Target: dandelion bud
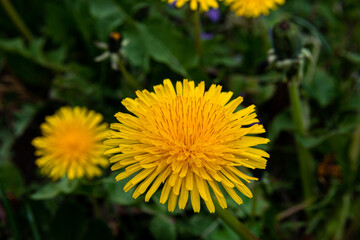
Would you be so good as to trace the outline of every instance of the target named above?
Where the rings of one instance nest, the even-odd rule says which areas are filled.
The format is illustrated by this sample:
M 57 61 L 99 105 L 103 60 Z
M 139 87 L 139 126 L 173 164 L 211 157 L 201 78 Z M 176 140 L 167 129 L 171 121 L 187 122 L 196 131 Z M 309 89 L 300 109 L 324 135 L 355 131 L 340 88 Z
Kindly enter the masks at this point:
M 289 21 L 284 20 L 273 27 L 272 36 L 273 42 L 273 46 L 278 60 L 289 59 L 295 58 L 300 54 L 302 47 L 301 35 L 297 26 Z
M 110 52 L 111 53 L 118 53 L 120 48 L 121 48 L 122 39 L 122 35 L 118 32 L 111 32 L 108 38 L 108 49 Z

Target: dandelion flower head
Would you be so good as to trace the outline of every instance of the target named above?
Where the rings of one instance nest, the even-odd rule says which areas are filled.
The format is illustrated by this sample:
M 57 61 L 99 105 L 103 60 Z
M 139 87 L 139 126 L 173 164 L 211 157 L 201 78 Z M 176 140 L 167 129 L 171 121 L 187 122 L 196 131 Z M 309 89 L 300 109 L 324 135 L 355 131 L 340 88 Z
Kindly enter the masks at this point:
M 261 15 L 261 14 L 268 15 L 270 10 L 276 9 L 278 5 L 281 5 L 285 3 L 285 0 L 232 0 L 225 0 L 225 4 L 230 5 L 231 10 L 235 12 L 237 16 L 244 16 L 249 18 L 253 17 L 255 18 Z
M 163 205 L 168 201 L 168 211 L 174 211 L 178 201 L 178 208 L 184 209 L 190 196 L 192 207 L 195 212 L 200 212 L 201 198 L 211 213 L 215 210 L 210 190 L 222 208 L 226 208 L 227 204 L 223 192 L 226 191 L 236 203 L 242 204 L 242 200 L 238 194 L 240 192 L 248 197 L 252 197 L 252 193 L 244 183 L 257 179 L 246 174 L 238 168 L 264 169 L 266 165 L 266 158 L 270 156 L 263 150 L 251 148 L 256 145 L 268 143 L 268 139 L 255 136 L 247 136 L 265 132 L 263 126 L 259 124 L 254 111 L 255 105 L 236 111 L 243 98 L 239 97 L 229 102 L 233 94 L 232 92 L 221 92 L 222 86 L 213 85 L 206 92 L 204 81 L 197 85 L 192 81 L 177 82 L 175 88 L 169 79 L 154 87 L 154 93 L 146 90 L 136 92 L 137 99 L 126 98 L 121 102 L 132 114 L 118 112 L 115 116 L 119 122 L 110 125 L 109 139 L 104 142 L 109 148 L 104 154 L 111 156 L 112 170 L 124 169 L 115 177 L 118 181 L 132 176 L 123 189 L 127 192 L 137 185 L 132 197 L 136 198 L 145 193 L 145 202 L 149 200 L 157 190 L 162 186 L 160 201 Z
M 179 8 L 184 6 L 187 2 L 189 2 L 191 11 L 192 10 L 196 10 L 198 9 L 202 11 L 207 11 L 211 9 L 209 8 L 217 8 L 219 7 L 218 2 L 217 0 L 164 0 L 171 4 L 175 4 L 175 6 Z
M 67 176 L 71 180 L 77 178 L 99 176 L 102 172 L 100 166 L 104 167 L 108 165 L 108 160 L 103 156 L 104 148 L 103 141 L 106 137 L 108 133 L 107 124 L 101 124 L 103 119 L 102 115 L 93 111 L 89 111 L 85 108 L 77 107 L 73 108 L 69 107 L 61 107 L 54 115 L 46 117 L 46 121 L 41 126 L 42 136 L 35 138 L 32 142 L 36 149 L 35 154 L 40 157 L 36 160 L 36 164 L 40 167 L 42 173 L 50 177 L 54 180 Z

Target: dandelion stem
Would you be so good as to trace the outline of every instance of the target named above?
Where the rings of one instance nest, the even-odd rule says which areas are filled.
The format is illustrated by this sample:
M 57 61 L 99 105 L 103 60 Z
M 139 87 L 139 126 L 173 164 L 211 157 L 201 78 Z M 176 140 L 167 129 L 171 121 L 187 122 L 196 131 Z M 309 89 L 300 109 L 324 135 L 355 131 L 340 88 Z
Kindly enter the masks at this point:
M 126 69 L 121 59 L 119 57 L 118 64 L 119 68 L 126 80 L 134 89 L 141 89 L 141 88 L 140 84 L 136 81 Z
M 3 202 L 3 205 L 5 209 L 9 222 L 10 228 L 12 229 L 12 233 L 15 240 L 20 240 L 20 234 L 18 229 L 19 229 L 15 220 L 15 218 L 12 209 L 8 200 L 6 196 L 5 190 L 2 182 L 0 182 L 0 196 Z
M 222 208 L 214 198 L 213 197 L 213 201 L 215 206 L 215 211 L 216 215 L 226 223 L 241 239 L 250 240 L 259 240 L 248 228 L 235 217 L 227 210 Z
M 201 32 L 200 19 L 200 15 L 199 10 L 195 10 L 197 11 L 194 11 L 194 19 L 195 37 L 195 44 L 197 53 L 200 63 L 202 63 L 203 55 L 202 45 L 201 38 Z
M 297 75 L 293 76 L 289 83 L 289 93 L 291 105 L 292 116 L 294 124 L 296 134 L 302 137 L 306 135 L 306 131 L 302 113 L 301 103 L 299 91 L 299 84 L 302 73 Z M 305 199 L 309 199 L 312 197 L 312 193 L 313 187 L 312 189 L 313 180 L 312 182 L 313 174 L 312 157 L 310 152 L 300 143 L 298 139 L 296 139 L 296 145 L 297 151 L 300 167 L 300 172 Z
M 9 0 L 0 0 L 3 7 L 9 17 L 18 29 L 28 42 L 31 42 L 33 38 L 33 35 L 25 24 L 16 10 Z
M 35 219 L 31 208 L 28 202 L 25 206 L 26 210 L 26 214 L 33 234 L 34 240 L 39 240 L 41 239 L 37 228 Z
M 298 83 L 296 78 L 294 77 L 289 83 L 289 92 L 291 104 L 292 115 L 296 132 L 302 136 L 306 135 L 305 134 L 305 128 L 304 126 L 302 113 L 300 96 L 298 87 L 299 83 Z

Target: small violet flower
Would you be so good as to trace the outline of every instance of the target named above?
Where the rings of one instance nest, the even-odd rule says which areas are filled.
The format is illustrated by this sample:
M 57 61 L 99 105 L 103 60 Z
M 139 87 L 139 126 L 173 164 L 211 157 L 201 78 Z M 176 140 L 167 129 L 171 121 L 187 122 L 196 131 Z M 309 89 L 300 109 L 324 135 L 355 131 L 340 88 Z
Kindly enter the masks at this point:
M 212 21 L 210 22 L 216 23 L 220 21 L 221 15 L 220 10 L 217 8 L 213 8 L 211 9 L 204 14 Z

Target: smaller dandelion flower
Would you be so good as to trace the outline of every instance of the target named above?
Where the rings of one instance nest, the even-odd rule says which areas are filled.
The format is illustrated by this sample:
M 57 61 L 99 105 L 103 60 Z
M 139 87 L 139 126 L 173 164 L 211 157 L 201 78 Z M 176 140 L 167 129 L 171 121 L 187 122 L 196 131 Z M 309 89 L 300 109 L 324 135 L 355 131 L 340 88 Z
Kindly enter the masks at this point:
M 183 6 L 184 6 L 185 3 L 189 2 L 190 4 L 190 9 L 192 10 L 196 10 L 198 9 L 202 11 L 207 11 L 211 8 L 217 8 L 219 7 L 218 2 L 217 0 L 164 0 L 162 1 L 166 1 L 171 4 L 175 4 L 175 6 L 179 8 Z
M 253 147 L 260 144 L 266 144 L 270 140 L 260 137 L 252 136 L 266 131 L 259 122 L 254 111 L 254 105 L 237 111 L 239 105 L 242 101 L 242 96 L 230 101 L 233 92 L 221 92 L 221 86 L 212 85 L 207 92 L 203 81 L 197 87 L 193 81 L 177 82 L 175 88 L 170 80 L 164 80 L 164 84 L 153 87 L 155 92 L 150 92 L 146 90 L 136 92 L 138 97 L 134 99 L 127 98 L 121 103 L 133 114 L 117 113 L 115 116 L 119 122 L 111 124 L 111 130 L 108 139 L 104 143 L 110 148 L 104 154 L 111 156 L 112 170 L 124 170 L 115 177 L 117 181 L 132 176 L 123 189 L 128 191 L 136 186 L 133 196 L 135 198 L 145 193 L 145 202 L 149 200 L 158 189 L 162 187 L 160 203 L 164 204 L 168 201 L 168 210 L 173 212 L 178 202 L 179 209 L 184 209 L 190 196 L 192 207 L 195 212 L 200 212 L 200 199 L 204 201 L 210 212 L 214 212 L 215 208 L 211 195 L 211 191 L 222 208 L 227 208 L 224 191 L 238 204 L 242 204 L 242 200 L 238 194 L 241 193 L 248 197 L 252 197 L 252 193 L 244 183 L 258 179 L 244 174 L 244 168 L 258 169 L 265 169 L 268 155 L 265 151 Z
M 36 149 L 35 154 L 40 157 L 36 160 L 36 164 L 40 167 L 42 173 L 50 177 L 54 180 L 66 176 L 70 179 L 80 178 L 85 176 L 90 178 L 95 176 L 99 176 L 102 172 L 99 166 L 104 167 L 108 165 L 108 160 L 103 156 L 104 148 L 102 142 L 108 133 L 107 124 L 101 123 L 103 119 L 102 115 L 93 111 L 89 111 L 85 108 L 77 107 L 73 108 L 69 107 L 61 107 L 54 115 L 46 117 L 46 121 L 41 126 L 41 131 L 43 136 L 35 138 L 32 142 Z
M 285 0 L 249 0 L 225 0 L 225 4 L 230 5 L 231 10 L 235 12 L 237 16 L 244 16 L 249 18 L 253 17 L 257 17 L 261 15 L 261 14 L 268 15 L 270 10 L 276 9 L 278 5 L 281 5 L 285 3 Z

